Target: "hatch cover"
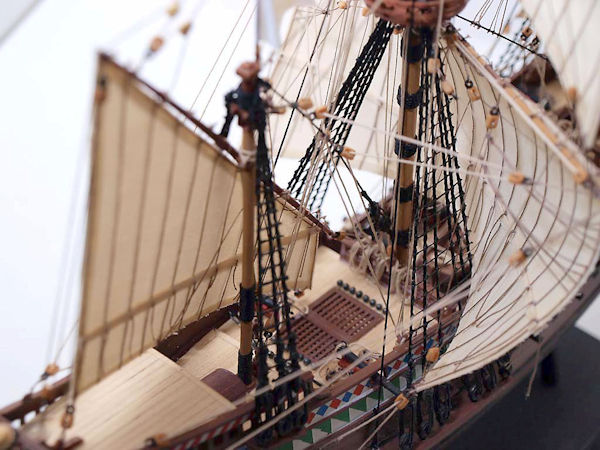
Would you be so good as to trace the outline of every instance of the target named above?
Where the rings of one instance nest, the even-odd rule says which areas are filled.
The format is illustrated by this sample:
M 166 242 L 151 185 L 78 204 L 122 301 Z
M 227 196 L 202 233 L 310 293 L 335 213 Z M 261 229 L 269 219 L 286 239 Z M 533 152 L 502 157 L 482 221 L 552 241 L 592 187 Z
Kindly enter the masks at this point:
M 377 324 L 383 320 L 383 316 L 368 306 L 339 288 L 334 287 L 316 300 L 310 305 L 308 314 L 298 318 L 294 322 L 293 329 L 297 335 L 297 347 L 299 352 L 313 361 L 321 359 L 333 352 L 337 344 L 341 342 L 349 343 L 355 341 L 366 334 Z

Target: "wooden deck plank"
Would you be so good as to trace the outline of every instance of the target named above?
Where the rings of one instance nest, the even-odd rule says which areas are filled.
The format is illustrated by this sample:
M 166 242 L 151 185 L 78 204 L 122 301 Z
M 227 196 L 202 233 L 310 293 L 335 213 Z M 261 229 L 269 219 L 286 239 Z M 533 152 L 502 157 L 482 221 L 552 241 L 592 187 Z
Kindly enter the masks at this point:
M 75 420 L 73 428 L 67 433 L 67 437 L 81 437 L 84 441 L 81 449 L 110 448 L 139 448 L 145 439 L 159 433 L 170 435 L 181 433 L 224 412 L 234 410 L 234 405 L 184 369 L 155 350 L 150 349 L 78 397 L 75 404 Z M 65 400 L 63 398 L 24 427 L 27 434 L 54 444 L 60 433 L 60 418 L 64 411 Z

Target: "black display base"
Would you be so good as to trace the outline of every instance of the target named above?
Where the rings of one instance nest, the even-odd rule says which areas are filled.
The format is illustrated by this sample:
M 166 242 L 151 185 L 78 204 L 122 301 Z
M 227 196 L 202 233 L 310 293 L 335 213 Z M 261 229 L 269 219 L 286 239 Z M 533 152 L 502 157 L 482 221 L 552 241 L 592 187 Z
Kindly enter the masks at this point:
M 525 398 L 529 377 L 525 379 L 507 395 L 457 436 L 445 448 L 453 450 L 493 450 L 497 449 L 558 450 L 600 449 L 600 342 L 581 330 L 574 327 L 565 333 L 552 355 L 551 359 L 547 359 L 539 366 L 529 399 Z

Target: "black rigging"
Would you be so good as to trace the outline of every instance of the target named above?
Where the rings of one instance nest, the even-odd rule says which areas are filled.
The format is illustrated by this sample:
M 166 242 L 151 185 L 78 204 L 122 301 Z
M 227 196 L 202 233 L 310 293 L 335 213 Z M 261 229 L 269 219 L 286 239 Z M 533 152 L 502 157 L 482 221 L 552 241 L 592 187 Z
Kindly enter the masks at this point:
M 331 172 L 337 165 L 341 157 L 339 150 L 343 148 L 348 138 L 352 125 L 346 121 L 340 121 L 335 119 L 325 118 L 321 126 L 321 131 L 316 134 L 306 151 L 288 185 L 288 189 L 296 198 L 300 198 L 308 180 L 309 173 L 314 170 L 313 186 L 310 192 L 307 205 L 309 210 L 315 211 L 320 209 L 331 179 Z M 373 79 L 376 70 L 380 63 L 392 33 L 394 26 L 386 21 L 380 19 L 343 84 L 333 104 L 330 108 L 334 115 L 354 121 Z M 327 154 L 329 145 L 336 150 L 331 153 L 331 159 Z M 323 133 L 329 137 L 324 140 Z M 313 169 L 313 163 L 318 166 Z
M 255 181 L 257 232 L 256 241 L 258 268 L 258 277 L 256 291 L 257 325 L 255 329 L 254 346 L 256 350 L 256 359 L 257 391 L 269 385 L 270 367 L 267 359 L 274 359 L 277 375 L 273 382 L 297 371 L 300 376 L 299 354 L 296 345 L 296 336 L 292 329 L 286 281 L 285 260 L 281 240 L 274 190 L 270 155 L 265 136 L 266 118 L 269 106 L 263 99 L 263 94 L 270 86 L 261 79 L 255 78 L 253 90 L 243 85 L 226 95 L 227 114 L 221 135 L 227 136 L 232 119 L 237 115 L 241 125 L 249 128 L 257 136 L 256 161 L 256 177 Z M 301 394 L 308 395 L 310 386 L 298 376 L 256 396 L 254 421 L 256 428 L 287 410 L 299 401 Z M 260 444 L 268 444 L 274 437 L 275 431 L 281 438 L 301 428 L 307 418 L 306 405 L 289 413 L 277 422 L 274 428 L 270 428 L 259 434 L 257 438 Z

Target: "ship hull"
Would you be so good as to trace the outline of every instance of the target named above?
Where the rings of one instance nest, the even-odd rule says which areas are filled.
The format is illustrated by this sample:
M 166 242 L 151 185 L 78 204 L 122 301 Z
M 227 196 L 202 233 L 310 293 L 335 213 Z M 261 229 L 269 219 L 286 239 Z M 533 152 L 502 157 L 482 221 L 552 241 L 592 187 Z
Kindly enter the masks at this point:
M 497 371 L 498 383 L 491 391 L 485 388 L 476 403 L 470 399 L 463 379 L 451 382 L 452 409 L 449 421 L 441 426 L 435 419 L 431 433 L 422 440 L 415 431 L 413 438 L 414 448 L 430 448 L 448 445 L 470 423 L 474 421 L 513 389 L 523 379 L 530 375 L 534 367 L 555 348 L 562 334 L 569 329 L 600 292 L 600 274 L 595 271 L 582 290 L 564 311 L 556 317 L 540 336 L 527 340 L 512 351 L 510 358 L 512 371 L 505 380 Z M 370 376 L 354 383 L 349 378 L 351 385 L 339 386 L 334 393 L 317 402 L 311 402 L 309 417 L 305 429 L 292 437 L 275 442 L 268 448 L 281 449 L 327 448 L 359 448 L 381 422 L 373 421 L 364 425 L 371 418 L 378 405 L 380 411 L 391 405 L 395 397 L 388 389 L 384 389 L 379 403 L 378 386 Z M 251 413 L 223 421 L 216 427 L 201 430 L 197 433 L 192 432 L 172 441 L 170 448 L 178 450 L 197 448 L 225 448 L 245 435 L 241 424 L 250 418 Z M 406 353 L 395 351 L 386 354 L 386 371 L 388 380 L 401 390 L 406 384 Z M 398 420 L 391 420 L 378 432 L 381 448 L 399 448 Z M 446 328 L 445 333 L 453 333 L 453 325 Z
M 369 421 L 379 405 L 379 411 L 389 407 L 396 395 L 388 389 L 381 389 L 376 381 L 381 360 L 377 360 L 332 385 L 308 402 L 308 420 L 303 430 L 291 436 L 276 440 L 268 447 L 284 449 L 317 448 L 356 448 L 366 441 L 381 421 Z M 600 275 L 595 271 L 582 290 L 563 312 L 557 316 L 540 336 L 528 340 L 513 350 L 510 359 L 513 371 L 505 380 L 495 367 L 498 384 L 494 389 L 484 389 L 475 403 L 469 397 L 464 378 L 451 383 L 452 410 L 448 421 L 441 427 L 437 420 L 432 421 L 432 428 L 425 439 L 421 439 L 416 430 L 412 439 L 415 448 L 427 448 L 440 446 L 452 441 L 464 428 L 505 395 L 525 377 L 529 375 L 535 364 L 552 351 L 561 336 L 575 321 L 600 292 Z M 252 422 L 254 409 L 253 401 L 242 402 L 238 401 L 235 409 L 216 417 L 209 422 L 178 436 L 173 436 L 165 443 L 148 442 L 146 448 L 172 448 L 178 450 L 200 448 L 226 448 L 248 434 Z M 51 388 L 51 396 L 47 398 L 35 394 L 0 411 L 1 415 L 10 421 L 25 421 L 25 416 L 32 411 L 39 411 L 65 393 L 68 378 Z M 384 359 L 386 378 L 395 389 L 403 390 L 407 383 L 407 347 L 397 346 Z M 378 439 L 383 448 L 398 448 L 398 419 L 394 418 L 378 431 Z M 458 316 L 447 321 L 442 333 L 449 337 L 454 333 Z M 180 352 L 194 343 L 171 342 L 172 348 Z M 212 317 L 200 328 L 213 327 L 225 319 Z M 420 376 L 420 364 L 415 364 L 416 379 Z M 417 345 L 415 353 L 419 354 L 422 349 L 422 340 Z M 249 440 L 246 445 L 258 448 L 254 440 Z M 22 433 L 22 439 L 28 439 Z M 174 352 L 171 357 L 178 357 Z

